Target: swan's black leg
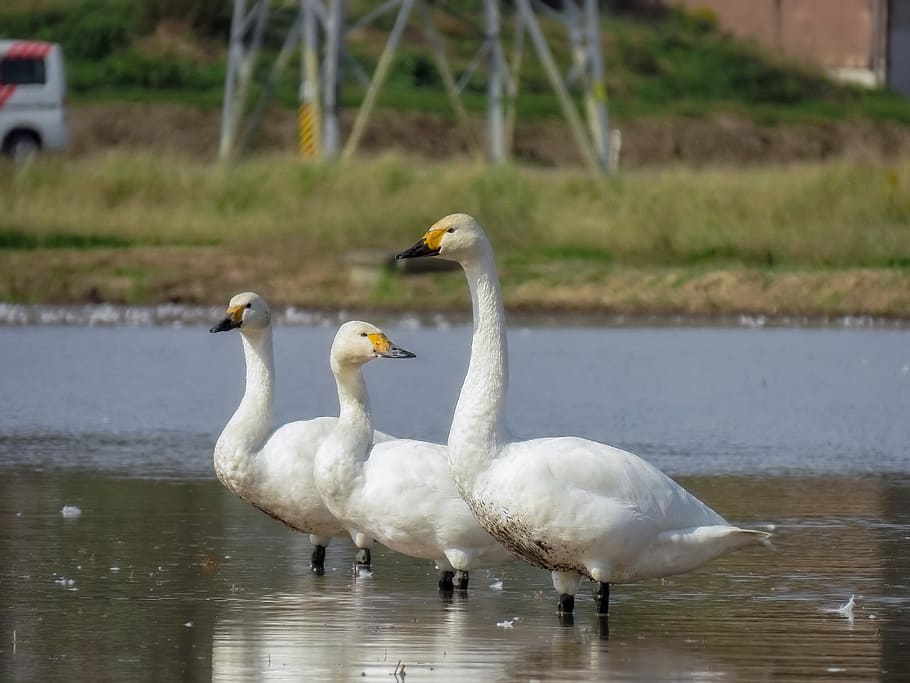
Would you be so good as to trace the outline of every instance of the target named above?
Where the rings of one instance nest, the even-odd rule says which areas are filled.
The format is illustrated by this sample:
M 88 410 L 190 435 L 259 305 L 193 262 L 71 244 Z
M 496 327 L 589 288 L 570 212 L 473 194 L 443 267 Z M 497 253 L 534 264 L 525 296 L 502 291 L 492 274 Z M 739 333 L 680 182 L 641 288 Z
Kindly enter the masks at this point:
M 324 574 L 324 567 L 326 551 L 326 547 L 322 545 L 315 545 L 313 551 L 311 558 L 311 566 L 313 573 L 320 576 Z
M 354 568 L 355 574 L 362 570 L 371 571 L 371 550 L 368 548 L 360 548 L 356 554 Z
M 559 595 L 557 614 L 564 615 L 571 615 L 574 611 L 574 595 L 566 594 L 565 593 Z
M 559 623 L 562 626 L 570 627 L 574 625 L 574 595 L 566 594 L 564 593 L 559 595 L 559 599 L 557 609 L 557 615 Z
M 454 574 L 453 581 L 453 589 L 464 590 L 468 589 L 469 572 L 461 570 L 456 570 Z
M 609 583 L 603 582 L 598 582 L 594 595 L 596 611 L 596 615 L 605 616 L 609 614 L 609 606 L 610 588 Z
M 450 591 L 454 590 L 454 585 L 453 581 L 455 574 L 453 571 L 442 571 L 440 577 L 438 585 L 440 590 L 446 591 Z

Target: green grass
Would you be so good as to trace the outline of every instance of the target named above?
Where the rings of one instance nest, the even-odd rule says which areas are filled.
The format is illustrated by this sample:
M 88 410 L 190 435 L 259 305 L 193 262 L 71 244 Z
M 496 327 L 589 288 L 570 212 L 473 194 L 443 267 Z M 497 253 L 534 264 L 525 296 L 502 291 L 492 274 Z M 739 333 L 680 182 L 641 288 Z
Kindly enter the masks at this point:
M 65 233 L 34 234 L 16 230 L 0 230 L 0 250 L 60 249 L 122 248 L 132 246 L 132 242 L 112 235 Z
M 134 305 L 138 305 L 149 299 L 150 293 L 148 284 L 149 274 L 146 269 L 135 267 L 128 267 L 126 268 L 118 268 L 114 270 L 115 275 L 128 279 L 129 283 L 129 287 L 125 297 L 125 303 Z
M 705 267 L 719 265 L 770 268 L 910 267 L 910 161 L 887 166 L 840 163 L 740 169 L 671 169 L 631 171 L 599 181 L 578 170 L 493 169 L 468 162 L 437 164 L 388 155 L 345 165 L 307 165 L 290 156 L 264 156 L 224 166 L 147 153 L 113 153 L 85 159 L 42 159 L 22 170 L 0 163 L 0 205 L 6 206 L 0 248 L 14 248 L 221 244 L 255 251 L 276 246 L 287 252 L 332 258 L 356 249 L 399 249 L 412 243 L 427 226 L 445 214 L 462 211 L 476 215 L 492 234 L 499 258 L 508 263 L 572 262 L 598 268 L 612 265 Z

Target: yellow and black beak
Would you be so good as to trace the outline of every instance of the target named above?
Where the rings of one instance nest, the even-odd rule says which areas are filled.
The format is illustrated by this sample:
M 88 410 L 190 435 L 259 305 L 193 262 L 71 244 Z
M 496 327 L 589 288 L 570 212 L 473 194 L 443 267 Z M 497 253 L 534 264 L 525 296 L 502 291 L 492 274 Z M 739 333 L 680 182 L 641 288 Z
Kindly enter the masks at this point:
M 417 356 L 413 353 L 401 348 L 392 343 L 390 339 L 385 334 L 379 333 L 375 333 L 367 335 L 377 356 L 383 358 L 413 358 Z
M 434 256 L 440 253 L 442 239 L 445 233 L 445 229 L 429 229 L 420 240 L 411 247 L 397 254 L 395 259 L 402 259 L 429 256 Z
M 228 308 L 226 317 L 218 324 L 210 328 L 210 332 L 213 333 L 227 331 L 241 327 L 244 307 L 242 306 L 234 306 Z

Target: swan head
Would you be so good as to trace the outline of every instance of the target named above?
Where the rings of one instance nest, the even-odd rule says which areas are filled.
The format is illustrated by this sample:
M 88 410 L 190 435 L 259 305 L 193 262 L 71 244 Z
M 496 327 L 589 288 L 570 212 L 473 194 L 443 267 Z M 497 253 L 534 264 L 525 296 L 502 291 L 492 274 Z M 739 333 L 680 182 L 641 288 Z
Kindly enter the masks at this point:
M 333 367 L 350 366 L 359 366 L 376 358 L 414 358 L 415 354 L 397 346 L 378 328 L 372 324 L 360 321 L 350 321 L 342 325 L 337 332 L 331 348 L 331 362 Z
M 271 312 L 265 300 L 255 292 L 243 292 L 232 297 L 226 311 L 226 317 L 218 324 L 209 329 L 213 333 L 239 329 L 243 332 L 249 330 L 262 330 L 270 327 L 271 317 Z
M 468 214 L 459 213 L 446 216 L 432 225 L 418 242 L 408 249 L 397 254 L 395 259 L 400 259 L 438 255 L 450 260 L 461 261 L 467 260 L 490 248 L 486 234 L 478 222 Z

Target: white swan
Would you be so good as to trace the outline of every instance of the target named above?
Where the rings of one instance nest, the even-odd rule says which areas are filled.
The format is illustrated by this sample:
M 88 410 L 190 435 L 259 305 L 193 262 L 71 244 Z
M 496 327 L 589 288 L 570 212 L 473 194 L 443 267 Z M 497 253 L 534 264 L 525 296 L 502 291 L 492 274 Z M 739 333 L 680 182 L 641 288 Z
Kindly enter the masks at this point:
M 314 572 L 323 573 L 325 550 L 332 536 L 345 535 L 345 529 L 325 506 L 315 486 L 313 464 L 317 448 L 335 426 L 336 418 L 326 417 L 292 422 L 272 431 L 272 420 L 275 374 L 270 310 L 264 299 L 251 291 L 235 295 L 230 301 L 225 319 L 209 331 L 216 332 L 238 329 L 242 340 L 246 367 L 246 385 L 242 400 L 216 442 L 214 453 L 214 467 L 219 480 L 231 491 L 257 508 L 295 530 L 309 534 L 314 547 L 312 561 Z M 358 566 L 369 566 L 372 537 L 351 536 L 358 549 L 356 562 Z M 376 434 L 377 442 L 388 438 L 386 434 Z
M 439 444 L 407 439 L 391 439 L 374 445 L 372 420 L 362 366 L 374 358 L 407 358 L 415 355 L 396 347 L 376 326 L 353 320 L 341 326 L 331 347 L 331 367 L 337 383 L 340 411 L 337 424 L 318 449 L 314 467 L 316 484 L 328 508 L 351 532 L 366 535 L 396 551 L 413 557 L 434 560 L 442 572 L 440 589 L 467 588 L 469 570 L 514 561 L 514 557 L 478 524 L 452 483 L 446 460 L 446 448 Z
M 500 288 L 492 248 L 481 226 L 467 214 L 454 214 L 437 221 L 412 248 L 398 254 L 398 258 L 439 255 L 462 264 L 472 295 L 474 325 L 470 363 L 453 418 L 448 441 L 448 462 L 455 485 L 484 528 L 521 558 L 552 571 L 553 585 L 560 594 L 559 613 L 572 613 L 574 596 L 583 575 L 598 582 L 597 605 L 599 614 L 607 614 L 610 583 L 622 583 L 686 572 L 746 544 L 769 538 L 769 533 L 732 527 L 721 516 L 642 458 L 608 445 L 576 437 L 556 437 L 514 442 L 505 426 L 504 403 L 508 380 L 506 331 Z

